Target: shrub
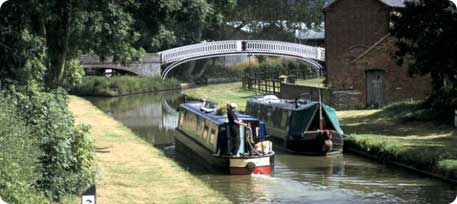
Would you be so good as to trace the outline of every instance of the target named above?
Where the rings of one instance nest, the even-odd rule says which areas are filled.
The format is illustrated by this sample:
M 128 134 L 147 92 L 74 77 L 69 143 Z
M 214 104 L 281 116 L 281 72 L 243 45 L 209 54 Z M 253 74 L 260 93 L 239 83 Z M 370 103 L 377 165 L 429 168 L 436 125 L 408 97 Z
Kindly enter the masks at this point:
M 424 105 L 424 106 L 429 108 L 435 112 L 437 117 L 435 118 L 436 120 L 445 121 L 450 123 L 453 120 L 454 110 L 457 110 L 457 87 L 444 87 L 434 92 L 427 100 Z
M 3 200 L 9 203 L 42 203 L 43 199 L 35 190 L 34 185 L 38 177 L 38 171 L 40 167 L 38 159 L 42 154 L 39 148 L 38 143 L 35 137 L 31 136 L 31 129 L 26 125 L 24 120 L 18 116 L 14 106 L 12 106 L 9 98 L 3 91 L 0 95 L 0 161 L 1 165 L 0 172 L 0 194 Z
M 114 77 L 110 78 L 97 76 L 89 76 L 83 78 L 82 83 L 72 88 L 71 93 L 76 95 L 85 96 L 115 96 L 138 93 L 154 91 L 163 89 L 180 88 L 180 82 L 175 79 L 171 79 L 163 80 L 159 78 L 155 78 L 132 76 L 128 76 Z
M 445 173 L 449 173 L 447 174 L 454 172 L 455 175 L 457 175 L 457 160 L 453 159 L 446 159 L 438 162 L 438 167 Z
M 78 193 L 94 181 L 94 161 L 92 144 L 88 137 L 88 127 L 84 126 L 79 127 L 75 127 L 73 116 L 67 107 L 67 101 L 68 99 L 64 90 L 56 90 L 48 93 L 32 91 L 16 92 L 11 93 L 15 96 L 15 103 L 19 114 L 25 119 L 26 123 L 31 129 L 31 133 L 38 141 L 40 149 L 43 153 L 39 160 L 41 166 L 37 183 L 37 189 L 53 200 L 60 200 L 64 195 Z

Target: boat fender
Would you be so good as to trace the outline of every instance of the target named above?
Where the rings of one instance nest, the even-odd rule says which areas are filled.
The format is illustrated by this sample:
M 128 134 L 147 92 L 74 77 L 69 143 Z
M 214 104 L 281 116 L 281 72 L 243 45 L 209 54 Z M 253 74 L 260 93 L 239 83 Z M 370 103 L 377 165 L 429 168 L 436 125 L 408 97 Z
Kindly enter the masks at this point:
M 248 162 L 246 166 L 246 167 L 249 171 L 253 171 L 256 167 L 256 164 L 252 162 Z
M 323 152 L 327 152 L 331 150 L 333 146 L 333 142 L 329 139 L 326 139 L 323 144 L 322 146 L 322 150 Z

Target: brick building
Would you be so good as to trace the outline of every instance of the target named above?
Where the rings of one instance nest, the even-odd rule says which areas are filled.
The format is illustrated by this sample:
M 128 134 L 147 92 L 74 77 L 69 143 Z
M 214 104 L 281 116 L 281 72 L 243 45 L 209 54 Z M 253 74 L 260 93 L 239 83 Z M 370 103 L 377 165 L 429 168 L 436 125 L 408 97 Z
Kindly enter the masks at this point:
M 340 90 L 353 90 L 359 93 L 356 107 L 362 108 L 383 106 L 384 104 L 400 100 L 415 99 L 423 99 L 431 90 L 430 77 L 422 77 L 410 78 L 408 74 L 406 66 L 400 67 L 396 65 L 393 55 L 396 49 L 394 44 L 396 39 L 388 34 L 391 13 L 404 7 L 404 0 L 333 0 L 324 7 L 325 16 L 327 80 L 329 87 Z

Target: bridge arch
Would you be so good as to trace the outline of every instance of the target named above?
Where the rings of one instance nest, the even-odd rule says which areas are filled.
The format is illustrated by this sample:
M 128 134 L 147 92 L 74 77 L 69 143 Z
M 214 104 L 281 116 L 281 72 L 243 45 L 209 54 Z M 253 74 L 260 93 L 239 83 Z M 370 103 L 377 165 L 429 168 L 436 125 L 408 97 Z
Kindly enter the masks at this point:
M 232 40 L 228 41 L 223 41 L 207 42 L 190 45 L 159 52 L 161 64 L 167 64 L 166 68 L 161 73 L 161 78 L 166 78 L 170 71 L 182 64 L 191 61 L 210 58 L 234 55 L 244 55 L 248 54 L 257 55 L 274 56 L 289 57 L 299 59 L 317 70 L 318 74 L 322 72 L 323 67 L 318 61 L 325 61 L 325 49 L 320 47 L 314 47 L 300 44 L 276 41 L 254 40 Z

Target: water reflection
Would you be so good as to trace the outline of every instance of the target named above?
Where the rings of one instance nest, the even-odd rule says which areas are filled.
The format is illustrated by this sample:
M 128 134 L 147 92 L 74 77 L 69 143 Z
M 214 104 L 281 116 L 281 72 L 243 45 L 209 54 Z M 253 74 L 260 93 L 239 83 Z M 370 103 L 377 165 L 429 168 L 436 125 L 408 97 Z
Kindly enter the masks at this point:
M 177 108 L 181 102 L 181 94 L 178 92 L 167 92 L 165 93 L 143 94 L 110 98 L 87 98 L 93 103 L 102 110 L 121 122 L 128 127 L 135 133 L 150 143 L 160 147 L 172 145 L 174 142 L 175 129 L 178 123 L 178 116 Z
M 333 203 L 449 203 L 454 200 L 457 193 L 456 186 L 401 169 L 389 166 L 384 166 L 363 158 L 349 154 L 330 157 L 310 157 L 299 155 L 292 155 L 281 152 L 276 152 L 274 174 L 270 176 L 259 175 L 247 176 L 234 176 L 224 175 L 206 168 L 204 164 L 191 153 L 178 154 L 174 146 L 174 136 L 179 133 L 173 129 L 177 126 L 178 114 L 176 110 L 182 101 L 179 92 L 167 92 L 159 94 L 145 94 L 111 98 L 89 98 L 93 103 L 104 111 L 123 123 L 138 135 L 152 144 L 161 148 L 170 157 L 174 159 L 182 166 L 187 169 L 210 187 L 222 193 L 235 203 L 317 203 L 322 204 Z

